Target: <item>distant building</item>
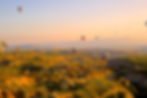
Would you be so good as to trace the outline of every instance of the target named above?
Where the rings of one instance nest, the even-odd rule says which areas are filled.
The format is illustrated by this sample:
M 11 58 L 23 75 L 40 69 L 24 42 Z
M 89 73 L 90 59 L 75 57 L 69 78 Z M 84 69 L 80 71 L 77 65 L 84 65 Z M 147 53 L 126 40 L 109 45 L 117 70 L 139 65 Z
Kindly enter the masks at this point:
M 110 58 L 110 54 L 108 53 L 101 53 L 100 56 L 103 61 L 104 59 L 104 61 L 109 59 Z

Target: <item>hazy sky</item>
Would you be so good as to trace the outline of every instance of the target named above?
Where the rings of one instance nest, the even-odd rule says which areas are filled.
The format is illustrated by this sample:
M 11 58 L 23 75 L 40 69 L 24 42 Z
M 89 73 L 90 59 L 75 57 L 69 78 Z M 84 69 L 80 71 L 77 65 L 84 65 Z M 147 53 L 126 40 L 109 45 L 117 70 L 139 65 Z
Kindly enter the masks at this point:
M 89 40 L 93 40 L 96 36 L 103 40 L 107 40 L 124 41 L 128 44 L 147 45 L 147 26 L 144 25 L 144 22 L 147 21 L 147 0 L 0 0 L 0 40 L 6 40 L 8 43 L 13 44 L 36 43 L 58 42 L 59 41 L 74 41 L 79 40 L 81 35 L 86 35 Z M 21 15 L 17 11 L 17 7 L 22 6 L 24 11 Z

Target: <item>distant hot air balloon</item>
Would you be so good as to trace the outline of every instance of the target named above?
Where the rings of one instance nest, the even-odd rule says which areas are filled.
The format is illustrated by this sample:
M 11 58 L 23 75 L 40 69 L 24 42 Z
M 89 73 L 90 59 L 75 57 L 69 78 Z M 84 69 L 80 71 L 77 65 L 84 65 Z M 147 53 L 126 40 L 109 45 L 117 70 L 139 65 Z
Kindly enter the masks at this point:
M 145 21 L 145 26 L 147 26 L 147 21 Z
M 81 37 L 81 41 L 86 41 L 86 36 L 82 35 Z
M 94 40 L 98 40 L 99 38 L 97 35 L 94 39 Z
M 23 11 L 23 7 L 19 6 L 17 9 L 18 13 L 22 13 Z

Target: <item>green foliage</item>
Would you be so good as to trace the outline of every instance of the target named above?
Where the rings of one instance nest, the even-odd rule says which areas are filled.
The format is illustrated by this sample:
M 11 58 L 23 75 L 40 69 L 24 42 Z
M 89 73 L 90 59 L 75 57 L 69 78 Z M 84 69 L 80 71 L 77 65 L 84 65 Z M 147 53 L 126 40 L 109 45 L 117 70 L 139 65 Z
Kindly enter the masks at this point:
M 129 90 L 118 81 L 114 79 L 112 79 L 108 78 L 113 76 L 112 71 L 108 69 L 105 62 L 98 58 L 94 58 L 90 55 L 86 54 L 80 52 L 75 54 L 71 53 L 66 53 L 54 52 L 56 53 L 50 52 L 51 53 L 45 52 L 23 51 L 19 51 L 15 52 L 8 52 L 0 56 L 0 75 L 1 73 L 0 82 L 0 98 L 5 92 L 5 95 L 9 98 L 9 97 L 20 98 L 54 98 L 116 98 L 111 96 L 124 96 L 122 97 L 117 97 L 120 98 L 133 98 L 133 96 Z M 122 95 L 124 94 L 125 96 Z

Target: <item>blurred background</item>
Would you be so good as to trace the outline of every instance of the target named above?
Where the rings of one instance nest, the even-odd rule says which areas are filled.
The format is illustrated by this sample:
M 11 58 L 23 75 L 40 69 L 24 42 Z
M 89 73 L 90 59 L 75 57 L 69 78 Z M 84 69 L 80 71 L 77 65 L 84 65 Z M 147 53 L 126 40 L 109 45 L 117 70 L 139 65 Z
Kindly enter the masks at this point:
M 137 1 L 139 0 L 71 0 L 10 0 L 2 0 L 0 3 L 0 75 L 0 98 L 142 98 L 147 96 L 147 37 L 147 1 L 145 0 Z

